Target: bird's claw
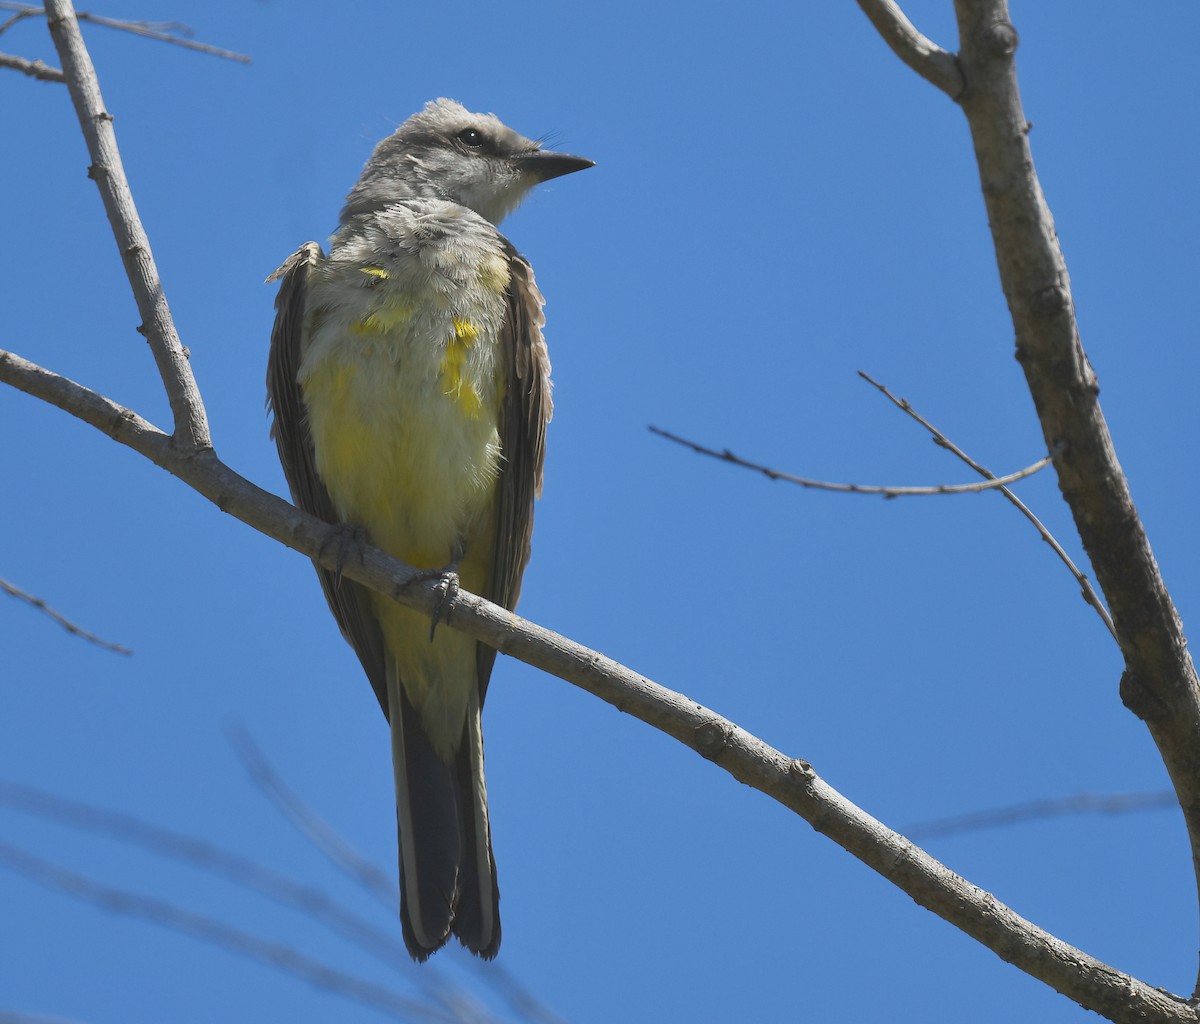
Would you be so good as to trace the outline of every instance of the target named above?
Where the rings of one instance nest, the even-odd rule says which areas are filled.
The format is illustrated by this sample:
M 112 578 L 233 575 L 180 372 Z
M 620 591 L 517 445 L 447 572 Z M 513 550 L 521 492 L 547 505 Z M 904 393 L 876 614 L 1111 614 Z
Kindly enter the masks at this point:
M 441 573 L 437 589 L 438 595 L 434 610 L 432 614 L 429 635 L 429 639 L 432 644 L 438 624 L 444 619 L 448 624 L 454 601 L 457 597 L 460 587 L 458 572 L 453 568 L 449 568 Z
M 333 581 L 334 592 L 340 590 L 345 566 L 349 562 L 352 548 L 356 554 L 358 561 L 362 562 L 362 551 L 366 544 L 366 534 L 362 527 L 346 523 L 335 524 L 337 553 Z M 324 554 L 325 546 L 323 546 L 319 554 Z
M 415 585 L 436 581 L 436 597 L 430 625 L 429 640 L 433 641 L 437 626 L 443 621 L 449 622 L 453 604 L 460 589 L 457 561 L 445 567 L 418 571 L 405 585 L 405 589 Z

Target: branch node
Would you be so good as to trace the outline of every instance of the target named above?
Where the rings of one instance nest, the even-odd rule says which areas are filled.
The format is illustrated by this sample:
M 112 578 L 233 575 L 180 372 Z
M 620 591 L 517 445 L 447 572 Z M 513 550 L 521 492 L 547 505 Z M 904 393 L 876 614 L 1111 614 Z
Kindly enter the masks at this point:
M 1142 720 L 1148 722 L 1155 720 L 1161 721 L 1170 717 L 1170 709 L 1149 689 L 1145 686 L 1134 672 L 1127 668 L 1122 674 L 1119 687 L 1120 698 L 1125 707 Z
M 46 63 L 39 59 L 31 61 L 9 53 L 0 53 L 0 67 L 12 69 L 36 80 L 51 82 L 64 83 L 65 79 L 61 70 Z M 14 21 L 19 14 L 0 27 L 0 33 Z
M 981 42 L 992 55 L 999 56 L 1011 56 L 1017 49 L 1019 42 L 1019 35 L 1013 24 L 1006 19 L 1000 18 L 986 27 L 981 34 Z
M 802 759 L 796 758 L 791 760 L 788 766 L 788 774 L 801 780 L 806 781 L 811 781 L 815 776 L 815 772 L 810 763 Z
M 904 14 L 894 0 L 858 0 L 859 5 L 889 47 L 908 66 L 955 101 L 959 99 L 965 90 L 963 74 L 957 58 L 920 33 Z
M 1030 311 L 1036 315 L 1048 318 L 1060 314 L 1069 308 L 1070 298 L 1066 288 L 1057 282 L 1035 292 L 1030 301 Z
M 710 721 L 696 728 L 693 734 L 693 746 L 699 754 L 714 763 L 729 744 L 730 738 L 730 730 L 722 723 Z

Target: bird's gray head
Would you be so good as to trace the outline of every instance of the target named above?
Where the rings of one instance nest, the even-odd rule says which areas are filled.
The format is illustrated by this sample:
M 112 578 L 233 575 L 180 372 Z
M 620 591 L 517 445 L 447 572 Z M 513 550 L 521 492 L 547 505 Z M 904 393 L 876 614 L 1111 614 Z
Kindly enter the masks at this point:
M 408 198 L 440 198 L 469 208 L 496 225 L 514 209 L 535 184 L 592 166 L 594 161 L 541 149 L 540 143 L 519 135 L 491 114 L 471 113 L 454 100 L 440 99 L 430 102 L 377 145 L 360 178 L 348 196 L 341 218 L 343 224 L 354 217 L 376 211 Z

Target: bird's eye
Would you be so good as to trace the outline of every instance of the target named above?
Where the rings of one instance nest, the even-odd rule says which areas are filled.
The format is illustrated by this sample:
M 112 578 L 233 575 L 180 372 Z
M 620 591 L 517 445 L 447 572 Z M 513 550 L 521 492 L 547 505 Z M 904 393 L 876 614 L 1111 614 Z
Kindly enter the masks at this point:
M 482 146 L 484 142 L 484 136 L 478 130 L 471 128 L 465 128 L 457 133 L 457 139 L 469 148 L 478 148 Z

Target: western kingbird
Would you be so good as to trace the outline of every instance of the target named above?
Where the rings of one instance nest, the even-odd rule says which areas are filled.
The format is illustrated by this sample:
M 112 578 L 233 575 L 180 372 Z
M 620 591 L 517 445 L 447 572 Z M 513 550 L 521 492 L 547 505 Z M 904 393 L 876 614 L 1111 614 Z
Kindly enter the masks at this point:
M 540 182 L 592 166 L 591 160 L 543 149 L 488 114 L 471 113 L 456 102 L 439 98 L 378 144 L 347 199 L 327 257 L 313 241 L 300 248 L 269 280 L 281 279 L 268 367 L 268 404 L 274 415 L 272 431 L 295 504 L 421 569 L 455 572 L 465 588 L 513 610 L 530 550 L 534 499 L 541 489 L 545 431 L 552 409 L 541 297 L 529 264 L 494 227 Z M 453 935 L 484 959 L 496 956 L 501 935 L 484 774 L 480 714 L 496 651 L 450 628 L 431 633 L 429 619 L 316 565 L 325 595 L 344 636 L 354 648 L 390 724 L 397 810 L 403 939 L 412 957 L 422 962 Z

